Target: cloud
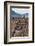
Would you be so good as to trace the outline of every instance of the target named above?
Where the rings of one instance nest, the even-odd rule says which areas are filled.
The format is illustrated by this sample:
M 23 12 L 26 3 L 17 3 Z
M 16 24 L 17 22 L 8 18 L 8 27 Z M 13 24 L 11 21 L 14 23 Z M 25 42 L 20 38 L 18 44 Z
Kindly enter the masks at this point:
M 29 9 L 17 8 L 12 8 L 12 10 L 19 14 L 29 13 Z

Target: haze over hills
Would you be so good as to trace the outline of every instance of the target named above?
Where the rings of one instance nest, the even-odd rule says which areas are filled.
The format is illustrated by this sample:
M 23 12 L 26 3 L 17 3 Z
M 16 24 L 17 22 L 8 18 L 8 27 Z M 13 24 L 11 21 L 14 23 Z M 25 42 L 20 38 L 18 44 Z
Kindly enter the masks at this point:
M 12 10 L 11 9 L 10 16 L 15 17 L 22 17 L 23 16 L 28 17 L 28 13 L 26 13 L 20 14 Z

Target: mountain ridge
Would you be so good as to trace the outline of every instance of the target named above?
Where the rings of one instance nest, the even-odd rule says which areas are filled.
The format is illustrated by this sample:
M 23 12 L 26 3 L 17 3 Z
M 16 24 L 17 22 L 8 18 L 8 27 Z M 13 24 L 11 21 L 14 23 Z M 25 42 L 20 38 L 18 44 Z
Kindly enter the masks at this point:
M 10 15 L 14 17 L 16 17 L 27 16 L 28 18 L 28 13 L 21 14 L 17 13 L 16 12 L 12 10 L 11 12 L 10 10 Z

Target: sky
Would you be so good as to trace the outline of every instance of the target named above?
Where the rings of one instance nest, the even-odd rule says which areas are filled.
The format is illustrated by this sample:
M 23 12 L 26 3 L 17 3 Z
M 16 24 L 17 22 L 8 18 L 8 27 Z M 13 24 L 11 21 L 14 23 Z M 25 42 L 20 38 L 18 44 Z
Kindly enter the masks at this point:
M 12 8 L 11 10 L 15 11 L 15 12 L 20 14 L 29 13 L 29 9 L 17 8 Z

